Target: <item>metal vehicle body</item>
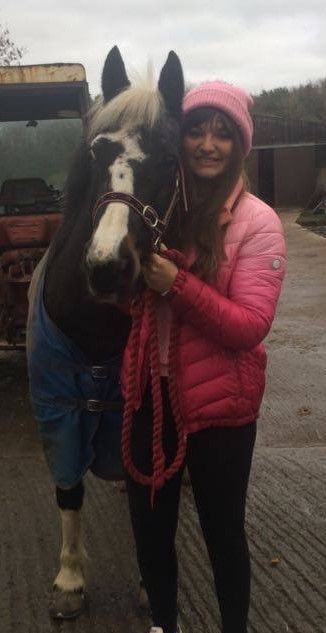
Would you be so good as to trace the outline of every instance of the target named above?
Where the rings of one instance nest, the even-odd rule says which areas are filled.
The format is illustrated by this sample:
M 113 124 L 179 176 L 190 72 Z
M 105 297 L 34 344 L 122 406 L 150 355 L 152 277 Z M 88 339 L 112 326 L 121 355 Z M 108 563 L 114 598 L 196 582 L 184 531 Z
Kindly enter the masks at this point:
M 27 294 L 30 281 L 36 265 L 48 246 L 61 220 L 60 201 L 64 182 L 71 158 L 83 134 L 83 124 L 90 102 L 84 67 L 79 64 L 49 64 L 45 65 L 0 67 L 0 345 L 6 347 L 24 343 L 28 307 Z

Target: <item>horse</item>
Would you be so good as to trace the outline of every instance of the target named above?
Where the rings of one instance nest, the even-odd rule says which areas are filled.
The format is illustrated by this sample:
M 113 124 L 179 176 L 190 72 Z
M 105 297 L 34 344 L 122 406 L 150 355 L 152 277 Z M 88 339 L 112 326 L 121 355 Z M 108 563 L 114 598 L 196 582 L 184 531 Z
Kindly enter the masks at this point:
M 86 553 L 81 534 L 81 516 L 84 494 L 83 476 L 89 468 L 97 475 L 109 478 L 102 471 L 104 462 L 110 462 L 115 473 L 119 470 L 113 452 L 119 449 L 122 408 L 119 380 L 121 361 L 131 326 L 129 313 L 124 307 L 138 295 L 142 288 L 141 267 L 164 234 L 164 241 L 171 245 L 177 230 L 177 208 L 180 185 L 178 173 L 180 125 L 184 87 L 182 68 L 178 56 L 171 50 L 160 73 L 157 87 L 147 82 L 131 86 L 119 48 L 115 46 L 108 54 L 102 72 L 102 94 L 88 113 L 85 140 L 77 154 L 66 181 L 62 223 L 45 256 L 35 273 L 30 290 L 27 348 L 31 403 L 40 429 L 45 455 L 55 483 L 62 528 L 62 542 L 59 571 L 54 581 L 49 614 L 55 618 L 74 618 L 83 611 L 86 586 Z M 104 445 L 108 451 L 104 460 L 99 458 L 98 451 Z

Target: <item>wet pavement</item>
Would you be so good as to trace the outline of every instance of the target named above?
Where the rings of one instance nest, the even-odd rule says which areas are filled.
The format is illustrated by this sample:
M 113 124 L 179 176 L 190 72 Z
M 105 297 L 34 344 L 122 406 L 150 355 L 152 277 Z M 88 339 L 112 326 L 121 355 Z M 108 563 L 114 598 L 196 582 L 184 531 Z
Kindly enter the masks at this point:
M 252 602 L 248 633 L 326 633 L 326 312 L 326 239 L 295 224 L 296 212 L 282 212 L 289 250 L 289 266 L 277 317 L 267 342 L 269 351 L 268 382 L 259 424 L 259 429 L 248 500 L 247 527 L 252 557 Z M 22 352 L 0 352 L 0 633 L 89 633 L 148 633 L 150 620 L 139 609 L 137 599 L 138 574 L 128 517 L 126 495 L 117 487 L 88 476 L 84 518 L 85 539 L 90 559 L 89 596 L 86 613 L 74 622 L 51 622 L 47 613 L 48 595 L 57 566 L 60 541 L 59 523 L 52 484 L 43 457 L 33 418 L 28 404 L 25 360 Z M 178 547 L 180 554 L 180 615 L 184 633 L 219 633 L 219 616 L 213 590 L 212 578 L 189 486 L 184 486 L 178 534 Z

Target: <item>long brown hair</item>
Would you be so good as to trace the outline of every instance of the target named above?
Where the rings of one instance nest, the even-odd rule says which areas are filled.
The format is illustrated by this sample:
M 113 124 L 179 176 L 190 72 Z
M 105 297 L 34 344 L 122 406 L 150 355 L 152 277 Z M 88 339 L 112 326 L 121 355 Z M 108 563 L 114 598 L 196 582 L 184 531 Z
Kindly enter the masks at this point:
M 185 221 L 183 232 L 183 247 L 195 246 L 197 256 L 195 266 L 196 273 L 202 278 L 208 281 L 212 281 L 216 278 L 220 265 L 224 258 L 224 243 L 225 227 L 219 225 L 219 216 L 228 198 L 232 192 L 242 172 L 244 153 L 239 130 L 235 123 L 223 112 L 215 108 L 203 107 L 189 112 L 185 117 L 182 130 L 183 138 L 191 128 L 197 127 L 212 120 L 218 115 L 220 121 L 233 140 L 233 146 L 229 168 L 226 172 L 212 180 L 201 180 L 193 174 L 187 165 L 187 161 L 183 160 L 185 174 L 186 188 L 189 204 L 189 214 Z

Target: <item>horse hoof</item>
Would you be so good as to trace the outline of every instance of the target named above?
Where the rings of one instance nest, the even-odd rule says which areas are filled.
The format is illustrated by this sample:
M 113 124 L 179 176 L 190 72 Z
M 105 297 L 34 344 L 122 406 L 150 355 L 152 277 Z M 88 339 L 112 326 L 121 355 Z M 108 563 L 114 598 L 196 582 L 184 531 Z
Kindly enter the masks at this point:
M 49 613 L 51 618 L 56 619 L 75 619 L 85 610 L 85 595 L 83 590 L 72 592 L 61 591 L 54 586 L 49 607 Z

